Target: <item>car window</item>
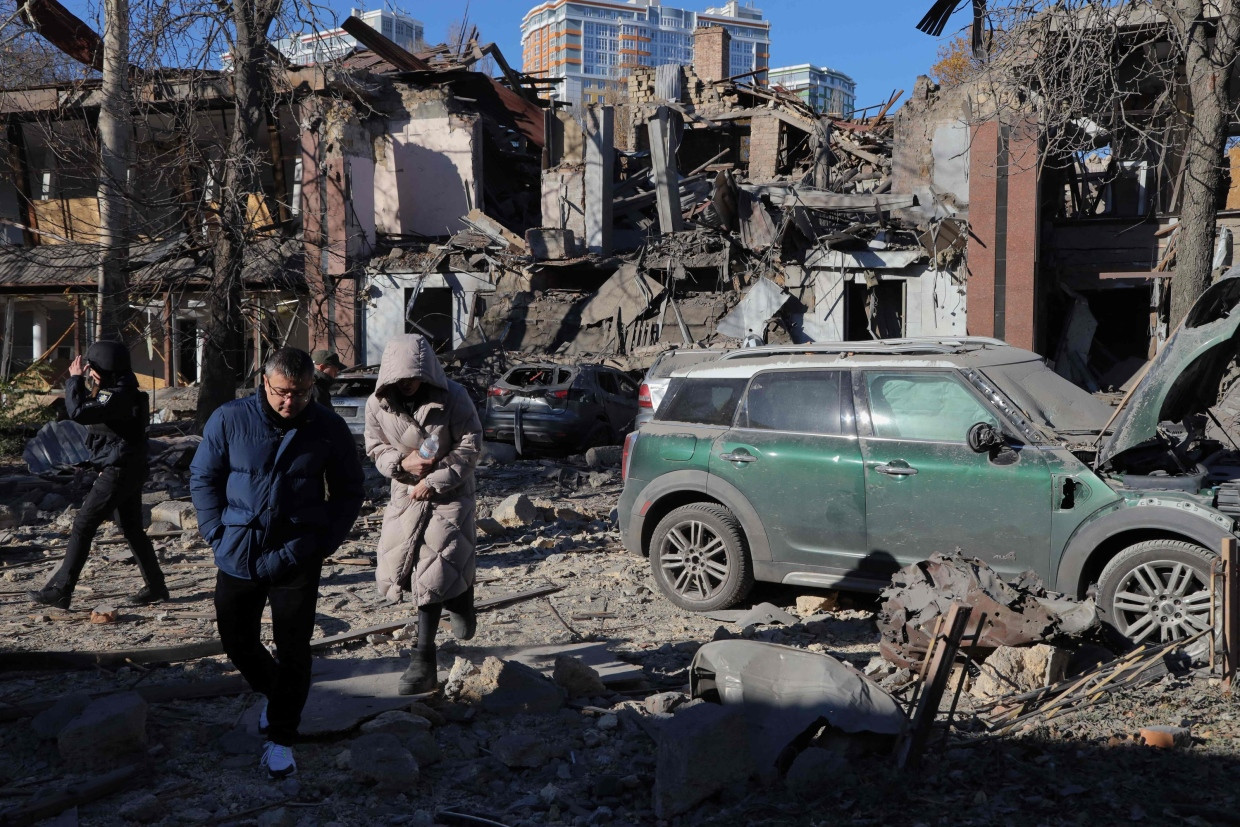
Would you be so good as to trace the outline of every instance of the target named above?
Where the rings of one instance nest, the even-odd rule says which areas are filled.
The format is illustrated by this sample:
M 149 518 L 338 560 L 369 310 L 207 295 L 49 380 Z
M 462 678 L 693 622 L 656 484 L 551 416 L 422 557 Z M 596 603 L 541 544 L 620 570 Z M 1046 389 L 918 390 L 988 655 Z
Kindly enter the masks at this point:
M 730 425 L 747 381 L 743 378 L 705 378 L 701 379 L 673 378 L 655 417 L 660 420 L 716 425 Z
M 599 372 L 597 375 L 598 382 L 603 391 L 610 394 L 619 394 L 619 388 L 615 376 L 609 373 L 603 372 Z
M 841 433 L 840 402 L 840 371 L 777 371 L 759 374 L 750 383 L 737 426 L 761 429 L 835 435 Z
M 374 391 L 376 385 L 377 377 L 341 377 L 329 388 L 329 394 L 333 397 L 341 397 L 345 398 L 370 396 Z
M 968 429 L 977 422 L 985 422 L 998 427 L 998 419 L 953 375 L 945 373 L 893 373 L 876 371 L 866 373 L 866 387 L 873 429 L 876 436 L 916 440 L 964 442 Z

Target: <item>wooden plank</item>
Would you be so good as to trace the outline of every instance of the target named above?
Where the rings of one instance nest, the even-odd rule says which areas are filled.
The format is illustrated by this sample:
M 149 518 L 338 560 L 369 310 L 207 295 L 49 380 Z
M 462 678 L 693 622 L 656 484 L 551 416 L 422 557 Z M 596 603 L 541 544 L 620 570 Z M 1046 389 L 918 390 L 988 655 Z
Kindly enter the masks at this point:
M 1098 279 L 1162 279 L 1171 278 L 1173 273 L 1158 271 L 1133 271 L 1129 272 L 1102 272 L 1098 273 Z
M 897 763 L 900 768 L 914 769 L 918 764 L 925 747 L 955 661 L 956 656 L 972 608 L 958 603 L 952 603 L 935 643 L 926 671 L 927 678 L 910 721 L 908 730 L 897 747 Z
M 1222 540 L 1221 552 L 1224 562 L 1223 589 L 1223 678 L 1224 686 L 1231 689 L 1237 668 L 1240 663 L 1240 555 L 1238 551 L 1236 538 L 1229 536 Z

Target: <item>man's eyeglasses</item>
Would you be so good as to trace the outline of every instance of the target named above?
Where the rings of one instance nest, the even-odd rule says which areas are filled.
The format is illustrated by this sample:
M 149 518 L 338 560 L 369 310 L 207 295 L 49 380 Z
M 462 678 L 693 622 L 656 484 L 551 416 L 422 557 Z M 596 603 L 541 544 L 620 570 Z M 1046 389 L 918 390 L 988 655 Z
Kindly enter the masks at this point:
M 308 398 L 312 394 L 313 386 L 304 389 L 276 387 L 266 382 L 266 388 L 269 393 L 282 399 L 297 401 Z

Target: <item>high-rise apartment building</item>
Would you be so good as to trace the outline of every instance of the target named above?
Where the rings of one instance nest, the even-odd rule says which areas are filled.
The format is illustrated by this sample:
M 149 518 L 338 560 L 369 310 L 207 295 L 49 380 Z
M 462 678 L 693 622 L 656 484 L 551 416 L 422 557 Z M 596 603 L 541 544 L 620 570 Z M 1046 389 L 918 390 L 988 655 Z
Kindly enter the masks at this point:
M 550 93 L 558 100 L 576 103 L 603 102 L 609 89 L 625 90 L 629 73 L 634 67 L 692 63 L 694 30 L 699 27 L 722 26 L 731 34 L 730 77 L 756 71 L 752 79 L 765 83 L 770 51 L 770 23 L 764 20 L 760 10 L 736 0 L 699 12 L 665 6 L 658 0 L 546 0 L 528 11 L 522 22 L 523 72 L 565 78 Z
M 274 42 L 274 46 L 295 64 L 306 65 L 331 61 L 345 55 L 357 46 L 358 42 L 342 29 L 336 28 L 305 34 L 292 35 Z M 404 14 L 388 10 L 376 10 L 364 12 L 360 9 L 351 9 L 350 13 L 406 50 L 413 52 L 421 51 L 425 44 L 423 23 Z
M 855 108 L 855 81 L 847 75 L 827 67 L 817 67 L 810 64 L 802 64 L 792 66 L 769 69 L 769 85 L 779 86 L 798 97 L 820 114 L 849 117 Z

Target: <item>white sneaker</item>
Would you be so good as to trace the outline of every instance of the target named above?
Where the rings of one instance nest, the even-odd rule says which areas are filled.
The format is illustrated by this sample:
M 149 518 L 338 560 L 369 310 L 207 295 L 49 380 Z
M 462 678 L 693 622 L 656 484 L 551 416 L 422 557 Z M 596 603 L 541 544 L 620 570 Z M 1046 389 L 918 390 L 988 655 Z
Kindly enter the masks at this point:
M 264 698 L 260 711 L 258 725 L 258 730 L 260 735 L 266 735 L 269 728 L 269 724 L 267 712 L 268 710 L 268 700 Z
M 267 741 L 264 746 L 263 752 L 260 762 L 260 766 L 266 767 L 270 778 L 275 779 L 280 779 L 296 774 L 296 765 L 291 747 Z

